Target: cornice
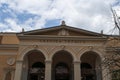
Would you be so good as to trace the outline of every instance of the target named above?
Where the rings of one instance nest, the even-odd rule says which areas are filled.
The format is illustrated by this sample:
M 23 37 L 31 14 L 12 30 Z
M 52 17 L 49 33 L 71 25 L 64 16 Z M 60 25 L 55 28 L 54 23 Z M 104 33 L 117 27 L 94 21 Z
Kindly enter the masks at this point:
M 94 36 L 103 36 L 101 35 L 107 36 L 104 34 L 99 33 L 86 30 L 74 27 L 65 25 L 58 25 L 60 26 L 55 26 L 47 28 L 40 29 L 29 31 L 24 32 L 20 33 L 17 34 L 21 34 L 26 35 L 31 35 L 35 33 L 39 33 L 37 32 L 42 33 L 44 33 L 49 31 L 53 31 L 56 30 L 57 31 L 61 29 L 64 29 L 76 32 L 79 32 L 77 33 L 81 32 L 85 34 L 88 34 Z
M 21 40 L 45 40 L 43 39 L 52 40 L 87 40 L 85 41 L 90 40 L 100 40 L 104 41 L 107 40 L 107 37 L 100 37 L 86 36 L 57 36 L 43 35 L 20 35 L 17 37 Z
M 16 44 L 1 44 L 0 47 L 0 49 L 3 49 L 1 50 L 6 49 L 11 49 L 9 50 L 13 49 L 11 50 L 15 49 L 18 49 L 19 46 Z
M 120 46 L 116 47 L 106 47 L 106 51 L 120 51 Z

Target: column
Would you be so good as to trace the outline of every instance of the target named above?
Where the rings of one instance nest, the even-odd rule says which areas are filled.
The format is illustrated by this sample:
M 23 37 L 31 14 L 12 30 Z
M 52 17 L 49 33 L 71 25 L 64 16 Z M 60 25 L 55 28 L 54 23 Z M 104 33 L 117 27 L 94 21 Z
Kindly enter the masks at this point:
M 5 69 L 4 68 L 4 72 L 3 79 L 1 80 L 5 80 L 7 74 L 7 70 Z
M 15 70 L 16 69 L 12 69 L 11 74 L 11 80 L 14 80 Z
M 74 61 L 74 80 L 81 80 L 81 70 L 80 65 L 80 61 Z
M 46 60 L 45 65 L 45 80 L 51 80 L 51 72 L 52 74 L 51 66 L 52 62 L 50 60 Z
M 22 67 L 23 61 L 16 61 L 16 67 L 14 80 L 21 80 L 22 78 L 21 79 L 22 75 Z
M 23 65 L 22 72 L 22 79 L 20 80 L 29 80 L 27 79 L 28 77 L 28 69 L 29 71 L 28 64 L 28 57 L 27 55 L 23 62 L 22 67 Z

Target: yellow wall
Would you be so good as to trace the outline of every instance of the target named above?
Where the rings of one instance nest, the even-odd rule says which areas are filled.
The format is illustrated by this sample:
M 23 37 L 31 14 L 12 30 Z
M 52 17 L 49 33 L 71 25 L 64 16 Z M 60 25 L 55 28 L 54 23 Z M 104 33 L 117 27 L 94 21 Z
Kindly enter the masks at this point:
M 1 44 L 19 44 L 19 41 L 16 35 L 17 34 L 12 34 L 6 33 L 5 35 L 4 33 L 1 41 Z
M 3 73 L 1 74 L 0 75 L 0 80 L 2 80 L 5 73 L 5 68 L 11 67 L 15 67 L 15 64 L 11 66 L 7 64 L 7 59 L 10 57 L 14 57 L 15 58 L 17 56 L 13 55 L 0 55 L 0 73 Z

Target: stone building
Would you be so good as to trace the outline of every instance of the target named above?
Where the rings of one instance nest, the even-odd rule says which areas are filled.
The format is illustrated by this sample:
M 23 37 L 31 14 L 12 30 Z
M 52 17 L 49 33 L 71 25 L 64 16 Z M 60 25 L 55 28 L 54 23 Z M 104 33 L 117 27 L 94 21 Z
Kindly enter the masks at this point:
M 85 30 L 72 27 L 68 26 L 63 22 L 60 26 L 58 26 L 42 29 L 17 33 L 0 33 L 0 80 L 110 80 L 112 75 L 108 74 L 110 70 L 103 65 L 107 65 L 101 63 L 105 60 L 105 56 L 109 54 L 114 52 L 110 50 L 112 49 L 111 48 L 120 46 L 120 42 L 116 43 L 115 44 L 114 38 L 115 36 L 106 35 L 101 33 L 97 33 Z

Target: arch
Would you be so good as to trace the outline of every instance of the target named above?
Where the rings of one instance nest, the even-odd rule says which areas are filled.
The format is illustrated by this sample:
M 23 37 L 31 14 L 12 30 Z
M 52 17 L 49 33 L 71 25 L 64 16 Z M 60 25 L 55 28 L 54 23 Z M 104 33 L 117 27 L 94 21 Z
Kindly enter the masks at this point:
M 40 51 L 36 49 L 32 50 L 31 50 L 26 53 L 23 57 L 23 62 L 24 66 L 21 68 L 23 68 L 22 73 L 22 79 L 28 80 L 27 79 L 31 80 L 35 79 L 36 80 L 39 78 L 42 79 L 40 78 L 44 79 L 45 73 L 44 75 L 45 69 L 45 55 Z
M 40 51 L 38 50 L 32 50 L 28 52 L 23 56 L 23 61 L 25 57 L 30 54 L 34 52 L 38 53 L 39 54 L 44 55 L 42 56 L 46 59 L 45 55 Z
M 74 59 L 73 55 L 69 52 L 65 50 L 62 50 L 57 52 L 52 56 L 52 60 L 55 55 L 60 53 L 63 52 L 68 55 L 72 58 L 72 61 Z
M 79 60 L 81 60 L 82 55 L 87 52 L 94 52 L 95 53 L 100 57 L 101 61 L 104 59 L 103 55 L 100 53 L 105 53 L 100 51 L 96 49 L 89 50 L 91 49 L 87 48 L 84 48 L 86 49 L 81 50 L 78 56 L 79 56 Z
M 81 63 L 82 61 L 81 66 L 81 75 L 83 78 L 84 80 L 84 78 L 88 79 L 97 80 L 102 80 L 102 75 L 101 64 L 102 58 L 103 58 L 101 53 L 97 51 L 93 50 L 87 50 L 83 52 L 80 56 Z M 82 65 L 84 67 L 82 70 Z M 85 63 L 84 66 L 82 63 Z M 88 65 L 89 63 L 90 65 Z M 89 66 L 91 65 L 91 67 Z
M 52 52 L 52 53 L 49 58 L 51 61 L 52 59 L 56 53 L 60 52 L 61 51 L 65 51 L 71 55 L 74 62 L 76 59 L 76 57 L 73 51 L 69 49 L 54 49 Z
M 52 70 L 52 76 L 53 80 L 71 80 L 73 77 L 73 63 L 72 65 L 73 61 L 73 57 L 69 52 L 65 50 L 62 50 L 57 52 L 53 55 L 52 60 L 52 68 L 53 72 Z
M 47 59 L 47 55 L 45 51 L 45 50 L 39 48 L 35 49 L 34 47 L 30 48 L 32 47 L 28 47 L 26 48 L 19 53 L 20 54 L 17 59 L 19 60 L 23 60 L 24 58 L 29 52 L 36 51 L 40 52 L 44 55 L 45 59 Z

